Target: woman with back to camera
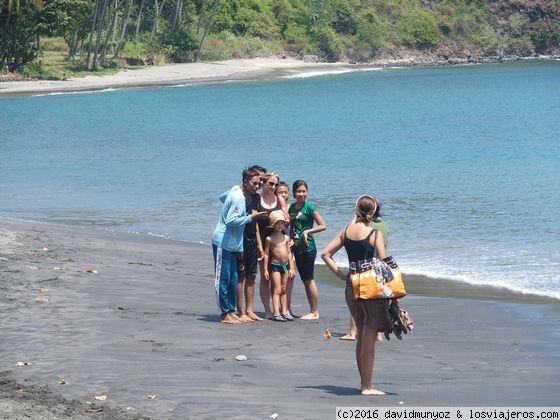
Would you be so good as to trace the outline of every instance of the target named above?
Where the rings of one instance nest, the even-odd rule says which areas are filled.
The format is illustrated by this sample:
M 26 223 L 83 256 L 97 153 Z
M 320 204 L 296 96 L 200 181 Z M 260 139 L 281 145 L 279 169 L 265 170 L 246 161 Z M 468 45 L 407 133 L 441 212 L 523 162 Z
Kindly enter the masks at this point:
M 387 248 L 389 232 L 389 228 L 386 222 L 381 219 L 381 205 L 377 200 L 377 208 L 373 216 L 373 220 L 367 225 L 370 227 L 376 229 L 383 234 L 385 248 L 387 253 Z M 355 341 L 356 337 L 356 325 L 352 316 L 350 314 L 349 323 L 349 332 L 345 335 L 339 338 L 342 340 Z M 378 333 L 377 337 L 377 341 L 383 341 L 383 333 Z
M 372 384 L 376 337 L 378 332 L 390 331 L 390 322 L 388 318 L 388 300 L 382 299 L 366 300 L 355 302 L 353 298 L 352 287 L 348 272 L 343 272 L 332 258 L 343 246 L 346 250 L 349 262 L 375 257 L 382 259 L 386 257 L 383 234 L 368 226 L 373 219 L 378 206 L 376 198 L 366 195 L 362 195 L 356 200 L 355 211 L 356 216 L 353 223 L 340 231 L 325 248 L 322 253 L 322 258 L 328 267 L 337 277 L 346 282 L 345 293 L 346 302 L 357 327 L 356 346 L 356 360 L 361 382 L 361 395 L 384 395 L 385 392 L 375 389 Z

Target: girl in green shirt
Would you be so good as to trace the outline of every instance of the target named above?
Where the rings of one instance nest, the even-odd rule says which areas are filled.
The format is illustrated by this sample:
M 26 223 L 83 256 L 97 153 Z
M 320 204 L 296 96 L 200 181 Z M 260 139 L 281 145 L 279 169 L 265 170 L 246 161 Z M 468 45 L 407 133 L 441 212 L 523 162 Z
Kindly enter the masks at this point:
M 303 282 L 310 307 L 310 312 L 300 318 L 304 320 L 315 319 L 319 319 L 318 304 L 318 291 L 314 279 L 314 267 L 317 251 L 313 234 L 327 229 L 325 223 L 316 208 L 315 204 L 307 200 L 308 188 L 306 181 L 298 180 L 293 183 L 292 192 L 296 201 L 290 205 L 288 212 L 290 216 L 290 222 L 292 237 L 294 243 L 293 252 L 298 272 Z

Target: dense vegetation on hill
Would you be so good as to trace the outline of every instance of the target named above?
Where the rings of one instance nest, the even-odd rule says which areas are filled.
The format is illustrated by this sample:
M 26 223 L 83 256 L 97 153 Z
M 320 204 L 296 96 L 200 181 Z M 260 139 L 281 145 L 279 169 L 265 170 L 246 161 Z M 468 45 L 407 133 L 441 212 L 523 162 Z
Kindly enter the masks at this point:
M 558 54 L 560 50 L 560 0 L 223 0 L 0 0 L 0 70 L 58 77 L 64 71 L 97 70 L 125 65 L 224 59 L 273 55 L 313 55 L 324 61 L 348 61 L 365 62 L 386 58 L 423 57 L 430 59 L 468 59 L 486 57 L 529 56 L 536 54 Z M 53 50 L 66 58 L 56 66 L 46 67 Z

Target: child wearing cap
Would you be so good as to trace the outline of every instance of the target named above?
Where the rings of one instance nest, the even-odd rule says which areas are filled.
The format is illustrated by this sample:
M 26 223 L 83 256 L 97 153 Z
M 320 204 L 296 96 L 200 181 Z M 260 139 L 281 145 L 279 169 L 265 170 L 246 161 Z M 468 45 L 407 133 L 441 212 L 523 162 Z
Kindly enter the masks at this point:
M 272 278 L 273 295 L 272 293 L 273 315 L 272 320 L 282 322 L 293 321 L 294 317 L 289 313 L 287 304 L 286 287 L 289 279 L 295 278 L 295 272 L 290 247 L 290 238 L 283 231 L 288 222 L 282 210 L 277 210 L 270 213 L 269 218 L 269 228 L 273 229 L 273 233 L 265 239 L 264 256 L 264 275 L 267 282 Z
M 278 186 L 276 191 L 276 195 L 283 198 L 288 206 L 289 199 L 289 187 L 287 183 L 283 181 L 279 181 Z M 292 311 L 291 306 L 291 298 L 294 282 L 294 278 L 289 278 L 286 289 L 287 303 L 288 313 L 293 317 L 295 316 Z M 290 229 L 289 222 L 283 231 L 286 235 L 290 236 Z M 291 250 L 293 245 L 293 241 L 290 237 L 290 241 L 289 245 Z

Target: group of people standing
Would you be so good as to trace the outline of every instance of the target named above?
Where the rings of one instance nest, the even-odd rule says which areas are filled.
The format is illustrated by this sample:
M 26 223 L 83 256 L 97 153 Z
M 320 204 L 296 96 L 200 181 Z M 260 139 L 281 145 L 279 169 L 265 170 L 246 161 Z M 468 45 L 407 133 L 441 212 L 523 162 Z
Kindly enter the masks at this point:
M 313 202 L 307 200 L 308 186 L 304 180 L 298 180 L 293 183 L 292 192 L 295 202 L 288 206 L 289 189 L 287 184 L 281 182 L 278 174 L 257 165 L 242 170 L 242 186 L 235 186 L 220 196 L 223 206 L 212 240 L 215 269 L 215 285 L 221 322 L 231 324 L 263 320 L 254 311 L 255 280 L 258 270 L 260 274 L 259 292 L 265 311 L 265 318 L 285 323 L 296 318 L 291 309 L 291 295 L 295 273 L 294 264 L 304 284 L 310 311 L 300 319 L 318 319 L 318 292 L 314 277 L 314 267 L 317 251 L 313 234 L 326 230 L 326 225 Z M 327 266 L 337 277 L 346 282 L 345 297 L 351 315 L 349 333 L 341 338 L 357 341 L 355 355 L 361 383 L 360 390 L 363 395 L 382 395 L 386 393 L 373 387 L 372 378 L 376 343 L 381 333 L 391 329 L 388 313 L 389 302 L 384 299 L 354 302 L 348 272 L 339 268 L 332 256 L 344 247 L 350 262 L 373 257 L 386 258 L 387 227 L 379 218 L 380 205 L 374 196 L 364 195 L 358 198 L 355 205 L 353 221 L 336 235 L 320 254 Z
M 235 324 L 263 320 L 254 312 L 254 303 L 256 276 L 260 272 L 259 294 L 265 311 L 265 318 L 280 322 L 292 321 L 297 317 L 291 310 L 291 296 L 296 268 L 304 285 L 310 308 L 309 312 L 299 318 L 304 320 L 319 319 L 318 304 L 318 291 L 314 278 L 314 267 L 317 251 L 313 234 L 327 229 L 324 221 L 313 203 L 307 200 L 308 186 L 304 180 L 298 180 L 293 183 L 292 190 L 295 202 L 288 206 L 289 186 L 274 172 L 270 172 L 261 166 L 255 165 L 242 170 L 242 186 L 235 186 L 220 196 L 223 207 L 212 240 L 215 268 L 215 282 L 216 292 L 222 323 Z

